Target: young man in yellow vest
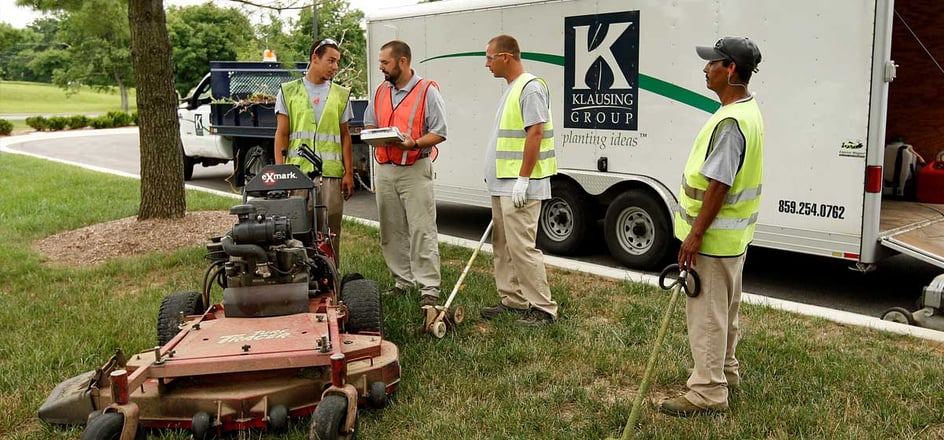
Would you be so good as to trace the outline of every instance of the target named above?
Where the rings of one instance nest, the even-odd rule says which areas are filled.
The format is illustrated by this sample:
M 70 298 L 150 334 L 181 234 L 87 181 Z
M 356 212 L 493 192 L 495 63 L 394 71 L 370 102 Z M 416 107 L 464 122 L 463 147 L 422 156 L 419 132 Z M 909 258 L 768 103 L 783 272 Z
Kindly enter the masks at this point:
M 326 207 L 328 228 L 334 235 L 332 243 L 337 261 L 340 262 L 341 224 L 344 201 L 352 196 L 354 190 L 351 139 L 347 122 L 352 118 L 352 110 L 348 104 L 350 90 L 334 83 L 332 79 L 337 71 L 341 54 L 337 42 L 331 39 L 324 39 L 311 44 L 309 68 L 303 78 L 282 84 L 276 100 L 277 128 L 275 138 L 275 164 L 295 164 L 304 172 L 313 171 L 313 165 L 297 153 L 303 143 L 312 148 L 322 158 L 322 179 L 315 182 L 322 194 L 322 201 Z
M 550 198 L 550 176 L 556 174 L 557 166 L 554 150 L 553 130 L 547 85 L 544 81 L 525 71 L 518 42 L 512 36 L 500 35 L 489 40 L 486 50 L 486 65 L 495 77 L 505 79 L 509 86 L 501 100 L 492 137 L 488 145 L 485 163 L 485 176 L 492 203 L 494 273 L 500 301 L 496 306 L 482 308 L 481 315 L 487 321 L 507 313 L 520 314 L 517 325 L 535 327 L 552 323 L 557 319 L 558 305 L 551 298 L 542 252 L 536 248 L 535 241 L 542 200 Z
M 718 40 L 714 47 L 698 46 L 695 52 L 707 62 L 703 70 L 708 88 L 717 94 L 722 105 L 699 132 L 684 169 L 674 233 L 682 242 L 678 256 L 679 267 L 694 270 L 701 279 L 701 294 L 694 298 L 687 298 L 686 312 L 688 332 L 694 367 L 687 383 L 689 390 L 686 394 L 661 402 L 660 411 L 675 416 L 687 416 L 728 410 L 728 389 L 738 387 L 740 380 L 739 363 L 735 355 L 738 333 L 738 320 L 742 275 L 747 247 L 752 240 L 760 203 L 763 160 L 764 125 L 756 100 L 748 90 L 748 83 L 762 57 L 753 41 L 743 37 L 728 37 Z
M 395 279 L 395 284 L 384 294 L 404 294 L 416 285 L 420 291 L 420 306 L 436 305 L 439 301 L 441 278 L 435 203 L 433 189 L 433 167 L 432 160 L 436 145 L 444 141 L 446 136 L 446 123 L 443 99 L 435 82 L 420 77 L 411 68 L 411 49 L 405 42 L 394 40 L 382 45 L 379 56 L 380 69 L 385 77 L 370 101 L 364 116 L 365 128 L 396 127 L 407 138 L 402 142 L 374 148 L 376 180 L 376 198 L 378 206 L 382 252 L 388 268 Z

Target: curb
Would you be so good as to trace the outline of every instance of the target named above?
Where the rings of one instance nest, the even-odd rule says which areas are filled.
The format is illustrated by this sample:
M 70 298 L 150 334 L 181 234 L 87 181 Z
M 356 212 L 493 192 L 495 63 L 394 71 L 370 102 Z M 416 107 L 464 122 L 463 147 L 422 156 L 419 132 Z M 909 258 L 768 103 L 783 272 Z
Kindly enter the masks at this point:
M 944 344 L 944 332 L 915 326 L 887 321 L 875 317 L 767 297 L 743 291 L 741 300 L 746 303 L 802 315 L 821 318 L 841 324 L 853 325 L 896 334 L 911 336 Z M 8 148 L 20 143 L 38 140 L 81 136 L 129 134 L 138 131 L 136 127 L 76 132 L 60 132 L 38 133 L 0 138 L 0 152 L 24 155 L 111 174 L 140 179 L 139 175 L 115 171 L 102 168 L 19 151 Z M 614 279 L 658 285 L 658 277 L 644 273 L 545 255 L 545 264 L 555 267 Z M 472 249 L 478 246 L 478 242 L 464 238 L 439 234 L 439 241 L 445 243 Z M 241 195 L 216 190 L 203 188 L 185 184 L 185 188 L 238 199 Z M 379 228 L 379 222 L 344 215 L 344 219 L 374 228 Z M 482 245 L 482 251 L 492 253 L 492 246 L 487 243 Z

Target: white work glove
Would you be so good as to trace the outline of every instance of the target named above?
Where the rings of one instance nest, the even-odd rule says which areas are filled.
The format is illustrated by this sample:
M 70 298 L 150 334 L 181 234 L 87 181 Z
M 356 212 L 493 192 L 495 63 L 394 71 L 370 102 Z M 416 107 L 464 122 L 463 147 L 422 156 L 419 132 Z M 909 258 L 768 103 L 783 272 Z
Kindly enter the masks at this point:
M 512 200 L 515 207 L 518 208 L 525 206 L 527 199 L 526 195 L 529 183 L 529 177 L 523 177 L 519 176 L 516 181 L 513 188 L 512 193 Z

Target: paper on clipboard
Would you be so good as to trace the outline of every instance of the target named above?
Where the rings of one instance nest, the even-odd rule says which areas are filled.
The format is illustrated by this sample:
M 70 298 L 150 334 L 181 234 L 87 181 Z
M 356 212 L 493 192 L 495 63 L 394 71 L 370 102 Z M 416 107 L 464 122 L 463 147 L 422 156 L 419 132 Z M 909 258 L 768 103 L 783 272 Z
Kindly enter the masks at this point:
M 362 130 L 360 134 L 361 140 L 373 146 L 380 146 L 392 143 L 398 143 L 402 142 L 407 138 L 398 129 L 397 127 L 382 127 L 384 128 L 366 129 Z

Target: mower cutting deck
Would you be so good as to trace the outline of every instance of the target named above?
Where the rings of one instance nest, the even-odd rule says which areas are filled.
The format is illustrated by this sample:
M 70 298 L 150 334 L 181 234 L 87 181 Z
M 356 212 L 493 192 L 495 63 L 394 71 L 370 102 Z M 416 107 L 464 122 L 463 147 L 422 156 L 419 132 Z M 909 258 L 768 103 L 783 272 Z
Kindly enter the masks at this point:
M 338 279 L 329 231 L 314 227 L 319 201 L 312 180 L 292 165 L 270 165 L 246 185 L 243 204 L 231 208 L 239 220 L 232 231 L 207 246 L 212 263 L 205 278 L 203 292 L 178 292 L 165 297 L 158 316 L 158 346 L 127 358 L 120 350 L 101 367 L 58 384 L 38 412 L 43 421 L 55 424 L 87 424 L 83 439 L 134 439 L 142 428 L 191 429 L 196 439 L 203 439 L 222 432 L 252 428 L 285 429 L 290 419 L 311 415 L 310 439 L 337 439 L 353 437 L 358 404 L 384 407 L 387 398 L 398 386 L 400 375 L 397 346 L 381 337 L 382 316 L 377 283 L 354 274 Z M 223 288 L 223 301 L 206 308 L 214 282 Z M 293 190 L 309 190 L 308 197 L 291 195 Z

